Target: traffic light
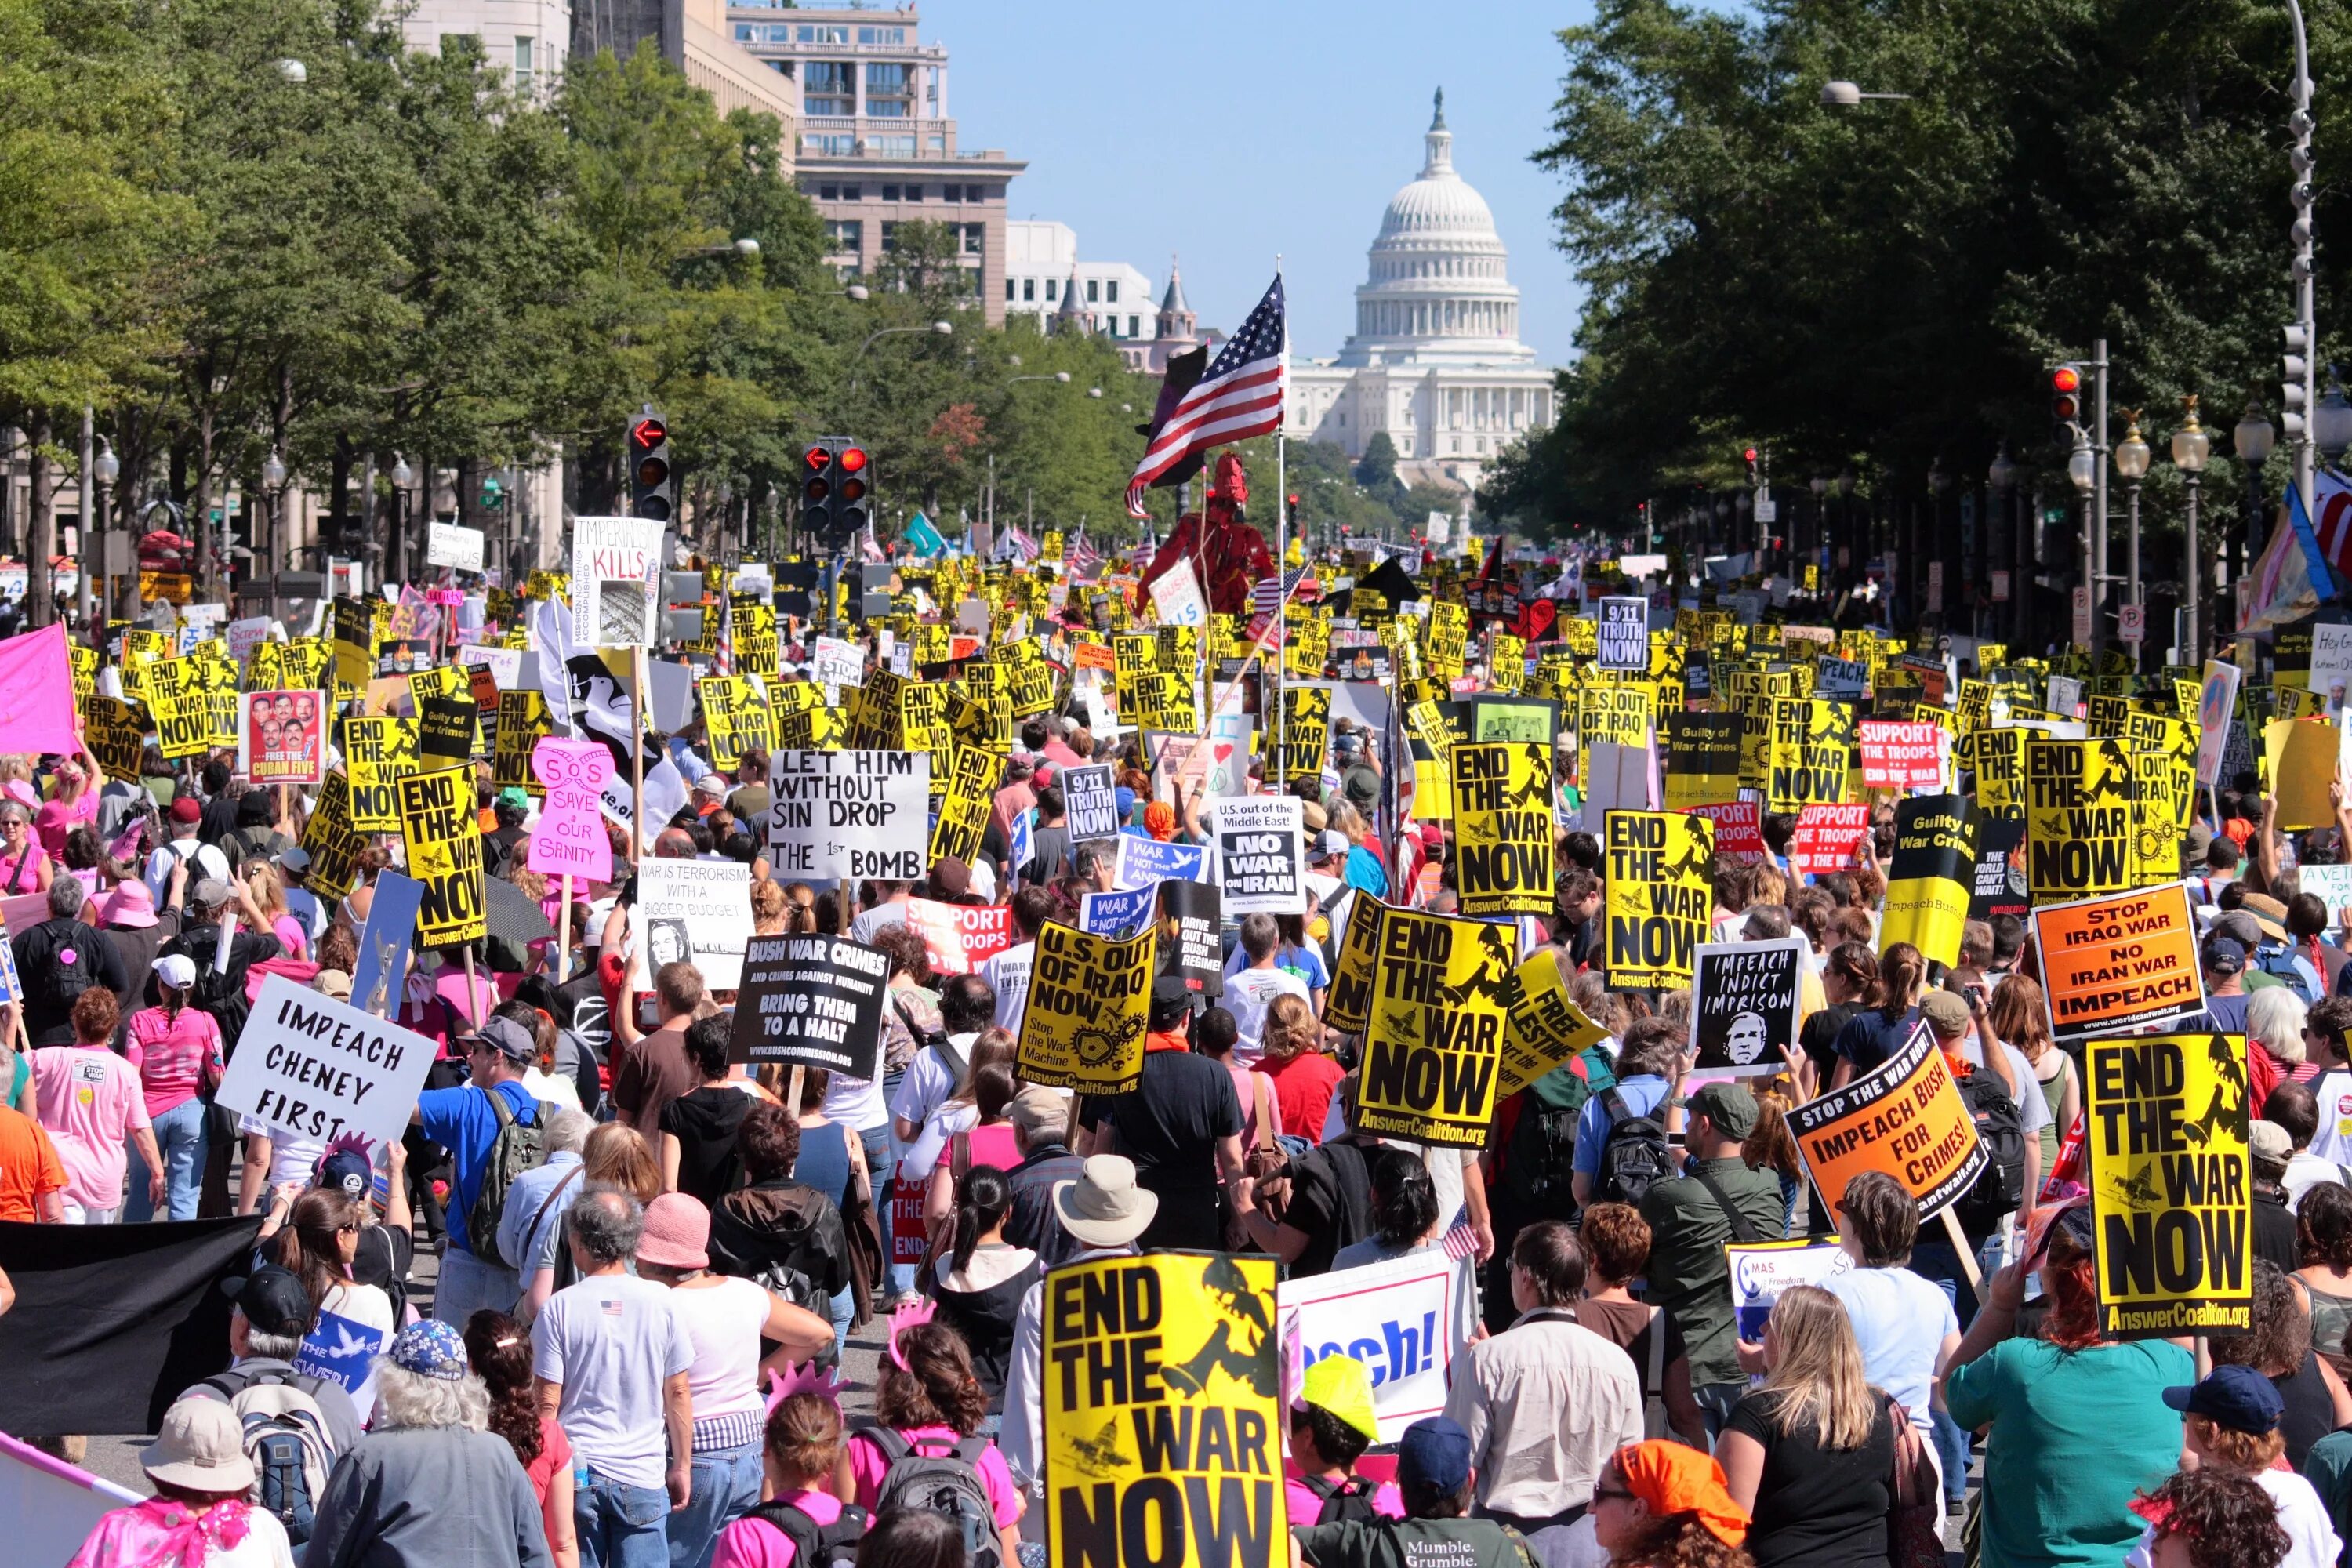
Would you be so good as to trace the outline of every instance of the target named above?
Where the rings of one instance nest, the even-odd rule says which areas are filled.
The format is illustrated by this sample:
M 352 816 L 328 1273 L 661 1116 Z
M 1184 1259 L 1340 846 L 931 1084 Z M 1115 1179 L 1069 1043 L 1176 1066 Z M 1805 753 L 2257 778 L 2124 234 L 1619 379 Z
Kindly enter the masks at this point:
M 629 420 L 625 445 L 628 463 L 632 516 L 642 519 L 667 522 L 672 518 L 675 505 L 674 474 L 666 420 L 648 408 Z
M 854 536 L 864 531 L 867 525 L 869 485 L 872 478 L 867 452 L 856 444 L 845 444 L 836 449 L 835 465 L 837 471 L 835 518 L 837 528 L 844 536 Z
M 801 527 L 822 545 L 837 549 L 866 528 L 872 476 L 868 454 L 853 441 L 835 439 L 808 444 L 803 450 Z
M 1745 448 L 1743 454 L 1747 469 L 1747 482 L 1751 489 L 1757 486 L 1760 480 L 1759 456 L 1757 447 L 1749 446 Z
M 2050 375 L 2052 394 L 2052 415 L 2060 428 L 2058 434 L 2062 445 L 2071 445 L 2081 424 L 2083 375 L 2079 365 L 2065 363 L 2053 368 Z

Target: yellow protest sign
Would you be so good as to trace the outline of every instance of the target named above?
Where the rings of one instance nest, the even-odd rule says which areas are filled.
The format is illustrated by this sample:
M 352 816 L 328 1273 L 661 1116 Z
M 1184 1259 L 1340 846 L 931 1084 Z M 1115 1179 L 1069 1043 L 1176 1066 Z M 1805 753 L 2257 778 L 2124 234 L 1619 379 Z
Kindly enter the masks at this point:
M 777 677 L 780 654 L 780 641 L 773 607 L 753 595 L 735 595 L 731 603 L 734 671 L 740 675 L 757 675 L 772 682 Z
M 1332 969 L 1331 985 L 1327 995 L 1324 1022 L 1342 1033 L 1361 1034 L 1370 1026 L 1373 984 L 1378 971 L 1381 922 L 1388 907 L 1367 892 L 1359 892 L 1349 901 L 1349 916 Z
M 83 700 L 84 740 L 97 758 L 107 777 L 137 785 L 142 782 L 144 750 L 144 718 L 137 704 L 100 696 L 93 692 Z
M 1149 1563 L 1155 1568 L 1231 1568 L 1286 1560 L 1280 1371 L 1274 1258 L 1262 1256 L 1157 1252 L 1097 1259 L 1058 1268 L 1043 1286 L 1040 1358 L 1045 1504 L 1051 1530 L 1052 1568 L 1098 1568 Z
M 1096 1093 L 1117 1093 L 1132 1088 L 1140 1080 L 1152 978 L 1156 928 L 1122 942 L 1047 921 L 1037 936 L 1017 1051 L 1018 1072 L 1024 1081 Z
M 2134 885 L 2133 808 L 2135 790 L 2130 754 L 2122 741 L 2053 741 L 2035 738 L 2026 743 L 2028 880 L 2035 904 L 2068 901 L 2100 893 L 2125 891 Z
M 1513 996 L 1516 946 L 1513 927 L 1477 920 L 1434 915 L 1391 908 L 1381 915 L 1375 987 L 1350 1124 L 1357 1131 L 1455 1147 L 1483 1148 L 1491 1122 L 1506 1022 Z
M 1808 805 L 1844 804 L 1854 736 L 1854 709 L 1847 703 L 1822 699 L 1781 699 L 1774 701 L 1767 795 L 1770 812 L 1796 814 Z
M 976 746 L 955 744 L 946 773 L 945 790 L 929 841 L 929 861 L 933 864 L 945 856 L 955 856 L 970 866 L 978 858 L 981 840 L 987 828 L 995 782 L 1002 773 L 1002 759 Z
M 2336 774 L 2338 752 L 2338 726 L 2326 719 L 2292 720 L 2273 718 L 2263 729 L 2270 789 L 2277 798 L 2276 826 L 2283 832 L 2303 831 L 2335 822 L 2328 792 Z
M 425 885 L 416 925 L 417 943 L 427 950 L 480 941 L 487 933 L 479 825 L 470 765 L 403 775 L 395 781 L 401 829 L 406 853 L 406 874 Z
M 775 744 L 767 700 L 759 682 L 747 676 L 718 676 L 698 679 L 697 686 L 716 767 L 731 773 L 747 750 L 772 750 Z
M 1706 816 L 1677 812 L 1608 811 L 1604 816 L 1604 915 L 1608 974 L 1612 984 L 1619 989 L 1687 986 L 1692 979 L 1695 947 L 1706 940 L 1712 911 L 1711 875 L 1716 825 Z
M 1514 973 L 1496 1094 L 1498 1102 L 1607 1037 L 1607 1031 L 1590 1022 L 1569 996 L 1557 951 L 1542 948 L 1520 963 Z
M 1910 942 L 1931 963 L 1957 964 L 1974 887 L 1977 836 L 1969 821 L 1965 798 L 1955 794 L 1906 797 L 1897 805 L 1895 848 L 1889 864 L 1887 890 L 1878 944 L 1881 952 L 1897 942 Z
M 342 719 L 339 743 L 350 785 L 352 823 L 362 833 L 388 833 L 399 830 L 399 812 L 394 783 L 401 776 L 416 771 L 420 759 L 415 720 L 378 716 L 348 716 Z
M 544 785 L 531 770 L 530 761 L 539 740 L 553 733 L 544 695 L 537 690 L 509 690 L 498 693 L 493 756 L 493 782 L 499 788 L 520 787 L 533 796 L 544 795 Z
M 1543 914 L 1555 902 L 1549 749 L 1533 742 L 1462 742 L 1450 747 L 1450 785 L 1457 838 L 1456 883 L 1462 911 L 1471 915 Z
M 826 704 L 824 690 L 806 679 L 770 680 L 768 688 L 775 750 L 807 751 L 840 749 L 848 730 L 843 710 Z
M 1672 810 L 1733 802 L 1739 791 L 1743 721 L 1738 713 L 1717 712 L 1709 713 L 1669 713 L 1665 729 L 1664 805 Z
M 340 771 L 327 773 L 316 805 L 305 822 L 299 843 L 311 860 L 305 885 L 317 896 L 331 901 L 348 895 L 357 880 L 356 860 L 367 846 L 367 840 L 352 822 L 346 778 Z
M 2252 1330 L 2252 1251 L 2250 1241 L 2249 1095 L 2243 1036 L 2194 1034 L 2093 1039 L 2084 1047 L 2085 1114 L 2101 1328 L 2111 1336 L 2124 1339 Z
M 1280 693 L 1281 722 L 1281 775 L 1286 784 L 1304 780 L 1319 783 L 1328 752 L 1331 690 L 1324 687 L 1286 686 Z
M 347 694 L 362 689 L 375 676 L 377 605 L 368 601 L 340 597 L 332 603 L 332 628 L 336 679 L 339 691 Z

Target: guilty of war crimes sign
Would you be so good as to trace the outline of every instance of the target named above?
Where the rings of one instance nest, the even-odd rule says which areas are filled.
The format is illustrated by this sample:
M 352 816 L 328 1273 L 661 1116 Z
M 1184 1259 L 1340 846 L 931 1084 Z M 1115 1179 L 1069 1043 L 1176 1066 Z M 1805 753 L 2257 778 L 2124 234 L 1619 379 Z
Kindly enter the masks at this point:
M 1604 814 L 1606 967 L 1612 985 L 1618 988 L 1685 987 L 1692 979 L 1695 950 L 1706 935 L 1713 908 L 1709 873 L 1715 845 L 1715 824 L 1704 816 L 1676 812 L 1610 811 Z
M 1507 1016 L 1515 995 L 1515 930 L 1511 925 L 1390 908 L 1381 912 L 1370 1015 L 1351 1125 L 1359 1132 L 1457 1147 L 1482 1148 L 1488 1135 Z
M 2086 1129 L 2090 1163 L 2097 1289 L 2103 1331 L 2116 1338 L 2137 1338 L 2216 1331 L 2248 1331 L 2252 1327 L 2248 1085 L 2243 1037 L 2215 1034 L 2111 1037 L 2091 1041 L 2085 1050 Z

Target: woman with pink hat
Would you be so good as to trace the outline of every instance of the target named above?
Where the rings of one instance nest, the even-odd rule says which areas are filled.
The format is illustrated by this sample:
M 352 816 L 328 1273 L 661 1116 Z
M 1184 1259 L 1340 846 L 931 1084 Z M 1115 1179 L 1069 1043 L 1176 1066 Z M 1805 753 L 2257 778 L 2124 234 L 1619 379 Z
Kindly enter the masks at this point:
M 90 775 L 81 762 L 70 758 L 61 761 L 52 773 L 57 784 L 53 797 L 37 806 L 35 820 L 36 832 L 47 854 L 62 858 L 67 836 L 79 824 L 95 824 L 98 816 L 98 794 L 90 785 Z

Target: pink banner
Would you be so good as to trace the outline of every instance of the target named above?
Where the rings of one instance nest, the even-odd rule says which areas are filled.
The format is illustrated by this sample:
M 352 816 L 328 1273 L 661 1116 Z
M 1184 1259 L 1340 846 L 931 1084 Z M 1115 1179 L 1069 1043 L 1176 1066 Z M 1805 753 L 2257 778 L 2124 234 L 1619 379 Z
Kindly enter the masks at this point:
M 990 957 L 1013 944 L 1011 911 L 1006 906 L 961 906 L 922 900 L 908 900 L 908 923 L 924 937 L 932 972 L 938 974 L 965 973 L 976 970 Z
M 1763 855 L 1767 848 L 1761 835 L 1761 805 L 1755 801 L 1741 801 L 1688 807 L 1688 814 L 1708 816 L 1715 824 L 1717 853 Z
M 1809 805 L 1801 807 L 1790 844 L 1790 864 L 1795 872 L 1824 875 L 1851 868 L 1857 845 L 1870 833 L 1870 806 L 1866 804 L 1849 805 Z
M 65 627 L 60 624 L 0 641 L 0 752 L 74 754 L 80 750 L 73 685 Z
M 1927 721 L 1864 721 L 1859 726 L 1859 741 L 1864 785 L 1871 788 L 1916 789 L 1941 789 L 1950 738 L 1939 724 Z
M 530 838 L 527 868 L 535 872 L 604 881 L 612 877 L 612 854 L 599 805 L 600 791 L 614 771 L 612 755 L 602 743 L 546 736 L 538 742 L 531 759 L 532 771 L 547 788 L 542 813 Z

